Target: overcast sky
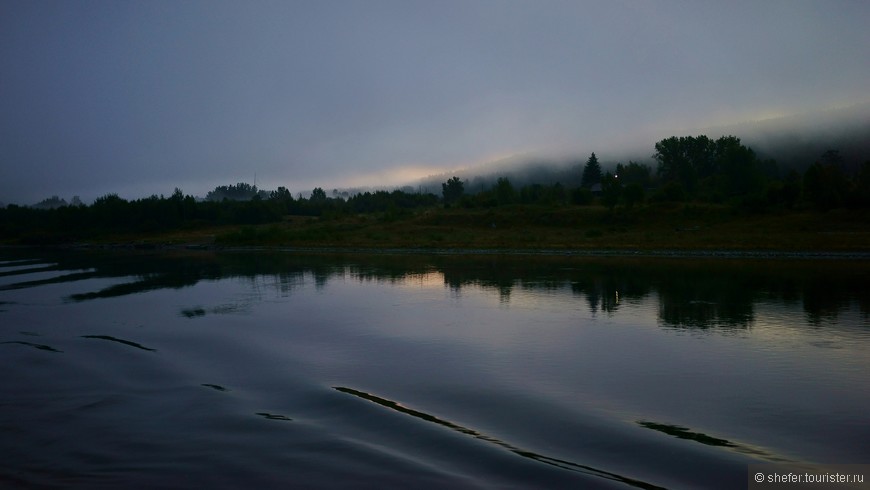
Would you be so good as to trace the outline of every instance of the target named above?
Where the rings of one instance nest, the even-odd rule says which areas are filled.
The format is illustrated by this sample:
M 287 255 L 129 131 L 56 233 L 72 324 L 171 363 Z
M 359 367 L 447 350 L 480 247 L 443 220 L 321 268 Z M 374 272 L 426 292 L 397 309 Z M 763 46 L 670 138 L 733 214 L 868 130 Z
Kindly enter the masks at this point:
M 380 0 L 245 1 L 195 0 L 28 1 L 0 0 L 0 202 L 30 204 L 52 195 L 89 200 L 112 191 L 128 199 L 182 190 L 200 196 L 215 186 L 243 181 L 271 189 L 282 185 L 294 190 L 398 183 L 516 154 L 598 154 L 601 159 L 620 144 L 644 143 L 652 154 L 655 139 L 680 130 L 852 104 L 870 100 L 870 2 L 863 0 L 642 1 Z

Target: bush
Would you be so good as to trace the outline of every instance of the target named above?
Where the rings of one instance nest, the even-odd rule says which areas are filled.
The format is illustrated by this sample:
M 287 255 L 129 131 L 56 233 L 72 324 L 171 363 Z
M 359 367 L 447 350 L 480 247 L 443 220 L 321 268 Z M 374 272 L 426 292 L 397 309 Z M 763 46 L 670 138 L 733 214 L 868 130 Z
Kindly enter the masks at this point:
M 585 188 L 575 188 L 571 193 L 571 200 L 573 204 L 578 205 L 584 206 L 592 204 L 593 200 L 593 195 L 589 189 Z
M 636 183 L 631 183 L 626 186 L 623 191 L 623 197 L 625 204 L 627 208 L 632 208 L 635 204 L 643 202 L 645 193 L 644 189 L 640 184 Z
M 681 202 L 685 200 L 685 191 L 683 185 L 677 182 L 670 182 L 659 189 L 654 196 L 655 201 L 672 202 Z

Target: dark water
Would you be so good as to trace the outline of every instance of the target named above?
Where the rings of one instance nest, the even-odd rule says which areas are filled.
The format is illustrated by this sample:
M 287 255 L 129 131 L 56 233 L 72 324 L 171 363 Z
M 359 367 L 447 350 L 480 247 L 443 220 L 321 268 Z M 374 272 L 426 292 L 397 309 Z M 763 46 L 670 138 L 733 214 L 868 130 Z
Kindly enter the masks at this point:
M 45 252 L 2 250 L 0 268 L 0 486 L 30 488 L 718 488 L 745 488 L 747 464 L 757 462 L 870 463 L 870 266 L 866 262 L 534 257 L 317 256 L 288 253 L 175 253 Z

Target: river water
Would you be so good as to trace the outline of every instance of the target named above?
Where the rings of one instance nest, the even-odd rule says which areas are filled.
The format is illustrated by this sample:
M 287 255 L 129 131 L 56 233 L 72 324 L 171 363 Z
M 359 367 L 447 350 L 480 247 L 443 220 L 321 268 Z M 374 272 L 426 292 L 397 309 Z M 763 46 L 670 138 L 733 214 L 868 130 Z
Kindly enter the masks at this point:
M 15 488 L 744 488 L 750 463 L 870 463 L 870 265 L 867 261 L 523 256 L 355 255 L 248 252 L 47 251 L 4 249 L 0 259 L 0 487 Z

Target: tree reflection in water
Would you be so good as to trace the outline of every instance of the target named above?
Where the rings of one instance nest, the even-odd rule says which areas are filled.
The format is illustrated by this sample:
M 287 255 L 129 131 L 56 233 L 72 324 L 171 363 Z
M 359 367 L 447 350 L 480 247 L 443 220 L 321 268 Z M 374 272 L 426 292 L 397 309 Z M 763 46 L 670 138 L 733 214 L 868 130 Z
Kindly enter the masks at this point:
M 75 302 L 140 293 L 148 290 L 185 288 L 203 280 L 236 277 L 267 283 L 286 296 L 310 278 L 320 290 L 336 278 L 364 281 L 400 282 L 440 273 L 446 286 L 458 297 L 467 286 L 497 293 L 501 302 L 509 305 L 515 290 L 542 292 L 566 291 L 585 301 L 591 315 L 615 315 L 622 303 L 657 298 L 659 324 L 670 327 L 696 329 L 722 328 L 743 329 L 752 325 L 759 302 L 793 304 L 800 301 L 810 324 L 822 326 L 836 323 L 838 315 L 856 305 L 864 318 L 870 315 L 870 263 L 858 260 L 819 260 L 603 257 L 528 255 L 370 254 L 322 254 L 290 252 L 138 251 L 17 251 L 5 251 L 16 260 L 38 256 L 41 264 L 52 263 L 51 269 L 69 272 L 38 281 L 14 282 L 14 274 L 32 272 L 26 268 L 6 274 L 7 283 L 1 289 L 13 289 L 44 284 L 79 281 L 85 278 L 115 278 L 121 281 L 97 290 L 71 294 L 68 299 Z M 207 313 L 201 307 L 183 309 L 180 314 L 194 318 Z

